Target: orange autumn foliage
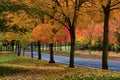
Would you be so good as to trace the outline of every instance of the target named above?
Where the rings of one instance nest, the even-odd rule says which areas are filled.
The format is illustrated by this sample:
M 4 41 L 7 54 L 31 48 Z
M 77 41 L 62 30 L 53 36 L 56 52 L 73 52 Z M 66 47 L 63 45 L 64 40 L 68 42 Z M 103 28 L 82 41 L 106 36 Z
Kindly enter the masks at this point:
M 64 43 L 65 41 L 65 37 L 68 36 L 70 36 L 65 32 L 64 28 L 60 27 L 56 26 L 58 25 L 44 24 L 40 24 L 40 25 L 34 28 L 31 33 L 31 38 L 29 40 L 33 42 L 40 41 L 44 43 L 56 43 L 54 42 L 60 43 Z

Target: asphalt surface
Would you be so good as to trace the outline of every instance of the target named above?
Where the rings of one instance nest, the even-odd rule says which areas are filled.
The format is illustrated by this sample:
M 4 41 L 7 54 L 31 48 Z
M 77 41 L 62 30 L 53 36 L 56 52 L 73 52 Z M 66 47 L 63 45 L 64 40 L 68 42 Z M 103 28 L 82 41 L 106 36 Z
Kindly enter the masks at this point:
M 86 59 L 82 58 L 75 58 L 74 63 L 77 67 L 78 66 L 90 68 L 101 68 L 102 64 L 103 63 L 99 60 Z M 118 61 L 110 61 L 108 62 L 109 70 L 114 71 L 120 72 L 120 62 Z M 69 64 L 69 57 L 62 56 L 54 55 L 54 58 L 55 62 L 64 63 L 65 64 Z M 46 54 L 42 53 L 42 59 L 44 60 L 48 60 L 49 62 L 49 54 Z M 32 53 L 34 54 L 34 58 L 37 58 L 38 56 L 37 52 Z M 26 52 L 26 55 L 31 56 L 31 52 Z

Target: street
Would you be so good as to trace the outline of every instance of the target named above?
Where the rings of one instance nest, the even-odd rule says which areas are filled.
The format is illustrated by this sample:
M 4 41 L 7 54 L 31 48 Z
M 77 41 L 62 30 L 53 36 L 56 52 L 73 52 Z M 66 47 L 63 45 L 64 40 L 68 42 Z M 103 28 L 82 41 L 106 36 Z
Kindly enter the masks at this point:
M 86 59 L 82 58 L 75 58 L 74 62 L 76 66 L 78 66 L 90 68 L 101 68 L 102 64 L 103 63 L 99 60 Z M 120 72 L 120 62 L 116 61 L 110 61 L 108 62 L 109 70 Z M 54 58 L 55 62 L 64 63 L 65 64 L 69 64 L 69 57 L 62 56 L 54 55 Z M 42 59 L 44 60 L 48 60 L 49 62 L 49 54 L 46 54 L 42 53 Z M 34 54 L 34 58 L 37 58 L 38 56 L 37 52 L 32 53 Z M 31 52 L 26 52 L 25 51 L 26 55 L 31 56 Z

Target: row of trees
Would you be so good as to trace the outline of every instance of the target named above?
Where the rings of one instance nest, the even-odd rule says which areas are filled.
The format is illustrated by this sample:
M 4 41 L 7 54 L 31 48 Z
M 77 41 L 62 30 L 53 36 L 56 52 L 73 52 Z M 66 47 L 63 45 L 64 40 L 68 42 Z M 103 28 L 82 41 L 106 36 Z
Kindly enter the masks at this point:
M 29 0 L 20 0 L 22 1 L 17 0 L 11 1 L 10 1 L 5 0 L 1 1 L 2 10 L 1 11 L 6 13 L 7 11 L 8 16 L 6 17 L 9 23 L 6 23 L 10 26 L 12 26 L 17 25 L 19 28 L 24 29 L 24 27 L 30 33 L 35 26 L 37 29 L 34 29 L 32 33 L 33 34 L 35 34 L 35 35 L 31 37 L 31 42 L 35 40 L 36 38 L 39 43 L 42 41 L 50 43 L 51 49 L 50 47 L 51 59 L 53 54 L 53 45 L 54 41 L 60 40 L 59 38 L 63 39 L 64 35 L 59 33 L 61 33 L 61 30 L 67 29 L 69 31 L 70 37 L 70 42 L 71 46 L 70 53 L 70 60 L 69 67 L 74 67 L 74 59 L 75 41 L 75 31 L 77 26 L 79 29 L 83 29 L 90 25 L 94 28 L 91 29 L 93 30 L 96 25 L 93 24 L 103 23 L 103 47 L 102 64 L 102 68 L 104 69 L 108 69 L 107 59 L 108 55 L 109 40 L 108 36 L 109 32 L 109 25 L 110 21 L 112 21 L 114 16 L 115 17 L 119 15 L 120 0 L 48 0 L 50 1 L 44 0 L 35 0 L 37 1 Z M 91 45 L 92 37 L 91 33 L 94 31 L 91 31 L 90 34 L 90 38 L 89 45 Z M 34 30 L 38 30 L 38 34 L 36 34 L 35 33 Z M 15 19 L 14 15 L 19 16 Z M 40 23 L 40 27 L 36 27 L 37 26 L 39 25 Z M 62 31 L 63 34 L 65 32 L 63 31 Z M 40 45 L 41 44 L 37 45 L 40 46 Z M 40 36 L 41 38 L 38 37 Z M 39 30 L 40 28 L 40 32 Z

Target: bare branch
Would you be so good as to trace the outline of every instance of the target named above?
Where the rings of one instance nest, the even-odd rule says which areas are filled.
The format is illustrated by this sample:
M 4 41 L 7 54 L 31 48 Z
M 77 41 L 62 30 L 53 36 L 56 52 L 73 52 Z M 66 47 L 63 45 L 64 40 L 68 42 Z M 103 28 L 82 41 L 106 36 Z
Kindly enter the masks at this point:
M 116 3 L 110 6 L 113 7 L 120 4 L 120 1 L 117 0 L 117 3 Z
M 49 14 L 47 14 L 48 16 L 57 21 L 64 26 L 69 30 L 68 24 L 67 26 L 63 21 L 61 21 L 53 16 Z
M 52 0 L 60 7 L 62 7 L 59 1 L 57 0 Z
M 111 8 L 110 11 L 116 10 L 120 9 L 120 8 Z

